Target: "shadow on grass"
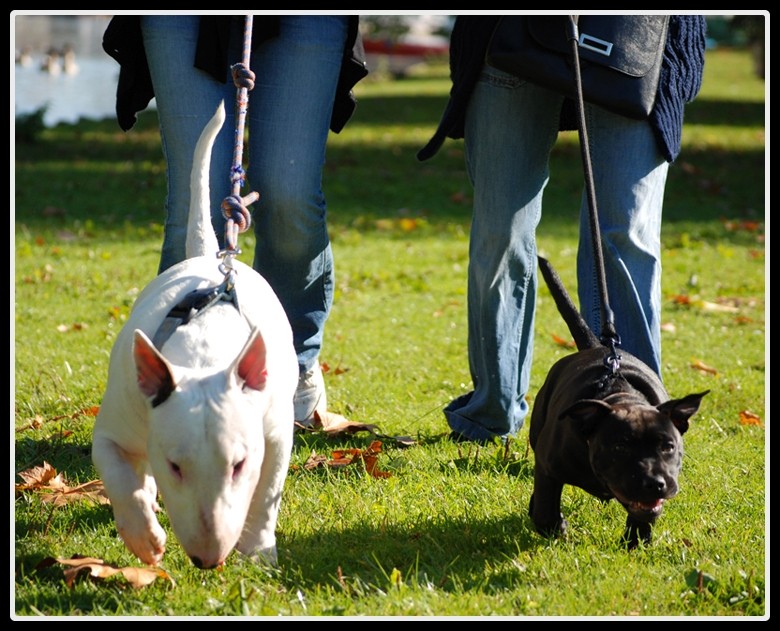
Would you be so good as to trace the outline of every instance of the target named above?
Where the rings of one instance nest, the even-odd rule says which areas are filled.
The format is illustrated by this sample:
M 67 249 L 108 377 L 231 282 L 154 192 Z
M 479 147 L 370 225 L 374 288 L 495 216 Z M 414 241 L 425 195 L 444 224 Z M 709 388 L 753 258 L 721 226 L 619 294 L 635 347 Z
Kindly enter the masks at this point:
M 102 239 L 149 240 L 144 230 L 134 234 L 133 228 L 162 223 L 166 183 L 155 112 L 144 112 L 132 132 L 123 134 L 113 120 L 62 125 L 44 133 L 39 142 L 16 145 L 16 224 L 34 233 L 89 225 L 89 234 Z M 405 215 L 426 218 L 431 224 L 470 223 L 471 189 L 466 176 L 461 141 L 448 140 L 435 158 L 420 164 L 415 155 L 434 130 L 447 99 L 440 96 L 396 96 L 362 97 L 350 125 L 363 128 L 400 126 L 427 129 L 421 142 L 391 142 L 373 146 L 350 137 L 349 125 L 329 147 L 324 182 L 329 208 L 329 224 L 334 231 L 359 225 L 371 228 L 373 219 Z M 764 219 L 764 151 L 762 134 L 757 134 L 755 150 L 727 150 L 715 139 L 711 146 L 687 146 L 670 170 L 665 203 L 665 226 L 672 229 L 676 222 L 712 222 L 724 217 Z M 562 134 L 551 157 L 551 180 L 545 193 L 544 229 L 553 232 L 559 229 L 571 230 L 576 220 L 582 185 L 582 171 L 575 133 Z M 686 109 L 686 125 L 764 127 L 764 104 L 700 98 Z M 262 212 L 262 190 L 261 200 L 252 207 L 253 213 Z

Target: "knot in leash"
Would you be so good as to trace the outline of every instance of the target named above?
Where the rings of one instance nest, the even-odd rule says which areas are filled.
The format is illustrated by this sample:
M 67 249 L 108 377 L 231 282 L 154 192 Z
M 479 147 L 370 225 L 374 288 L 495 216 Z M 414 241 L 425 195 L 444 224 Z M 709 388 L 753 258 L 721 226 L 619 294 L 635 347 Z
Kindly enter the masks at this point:
M 255 73 L 248 68 L 242 61 L 231 66 L 231 72 L 234 84 L 238 88 L 244 88 L 251 91 L 254 87 L 255 78 Z
M 226 220 L 231 220 L 236 223 L 239 232 L 245 232 L 251 224 L 251 215 L 248 206 L 260 197 L 257 193 L 253 192 L 243 198 L 236 195 L 232 195 L 225 198 L 221 205 L 223 215 Z

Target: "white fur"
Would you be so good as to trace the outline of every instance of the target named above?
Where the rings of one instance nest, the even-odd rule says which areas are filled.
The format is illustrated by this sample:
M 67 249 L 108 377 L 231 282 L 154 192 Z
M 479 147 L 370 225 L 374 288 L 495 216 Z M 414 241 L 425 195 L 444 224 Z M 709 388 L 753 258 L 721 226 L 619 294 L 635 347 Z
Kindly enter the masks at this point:
M 200 138 L 193 161 L 192 196 L 187 242 L 188 259 L 160 274 L 141 292 L 112 349 L 106 390 L 94 428 L 92 457 L 113 507 L 117 528 L 128 548 L 145 564 L 158 564 L 165 550 L 166 534 L 156 519 L 158 488 L 177 539 L 195 564 L 206 569 L 222 564 L 232 549 L 276 562 L 276 523 L 292 447 L 294 423 L 293 398 L 299 375 L 290 326 L 279 300 L 265 280 L 247 265 L 234 260 L 236 290 L 240 312 L 228 302 L 219 302 L 177 329 L 158 351 L 150 341 L 172 307 L 192 289 L 216 286 L 225 279 L 216 256 L 218 245 L 210 220 L 208 173 L 213 142 L 225 118 L 222 104 Z M 169 392 L 165 401 L 153 408 L 154 397 Z

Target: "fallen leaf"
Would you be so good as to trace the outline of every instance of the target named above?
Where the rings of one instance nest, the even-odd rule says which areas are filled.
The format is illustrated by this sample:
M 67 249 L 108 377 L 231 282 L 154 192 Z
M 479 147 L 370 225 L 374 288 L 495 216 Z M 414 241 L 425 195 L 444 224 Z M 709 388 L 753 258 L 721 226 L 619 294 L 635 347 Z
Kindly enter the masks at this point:
M 552 333 L 552 338 L 557 345 L 567 348 L 576 348 L 576 345 L 574 341 L 567 340 L 556 335 Z
M 377 427 L 374 425 L 355 422 L 350 421 L 340 414 L 329 412 L 322 414 L 315 410 L 313 424 L 309 427 L 304 426 L 296 422 L 296 427 L 315 431 L 319 430 L 323 431 L 329 435 L 336 435 L 344 433 L 355 433 L 361 431 L 367 431 L 373 433 L 377 433 Z
M 761 420 L 759 416 L 747 410 L 742 410 L 744 411 L 740 411 L 740 424 L 745 425 L 761 425 Z
M 718 375 L 718 370 L 713 367 L 709 366 L 705 364 L 700 360 L 696 360 L 690 364 L 691 367 L 702 372 L 708 373 L 714 375 Z
M 671 299 L 674 304 L 683 305 L 690 305 L 691 301 L 690 296 L 683 294 L 672 295 Z
M 311 470 L 320 466 L 325 466 L 338 469 L 347 467 L 354 464 L 362 462 L 367 473 L 373 477 L 387 478 L 393 475 L 389 472 L 380 470 L 377 464 L 382 445 L 381 441 L 374 441 L 364 450 L 354 448 L 338 450 L 333 451 L 330 458 L 317 454 L 313 452 L 307 461 L 304 465 L 304 469 Z
M 730 305 L 717 303 L 703 300 L 698 300 L 692 303 L 695 306 L 705 311 L 714 312 L 721 312 L 734 313 L 738 312 L 738 308 Z
M 72 502 L 84 500 L 89 500 L 102 505 L 110 504 L 110 501 L 105 492 L 104 486 L 101 480 L 93 480 L 72 488 L 65 487 L 64 489 L 56 490 L 50 493 L 42 494 L 41 498 L 43 502 L 52 504 L 56 507 L 60 507 Z
M 158 578 L 169 580 L 174 587 L 176 582 L 166 571 L 160 568 L 146 567 L 118 567 L 105 563 L 102 559 L 87 557 L 81 557 L 77 555 L 69 559 L 57 558 L 48 558 L 39 563 L 38 568 L 51 566 L 55 563 L 67 566 L 64 573 L 67 586 L 72 588 L 76 578 L 80 573 L 87 572 L 92 578 L 105 579 L 120 573 L 132 587 L 137 588 L 145 587 L 153 582 Z
M 43 424 L 43 419 L 40 415 L 36 415 L 36 417 L 29 422 L 27 424 L 16 429 L 16 432 L 20 432 L 25 431 L 28 429 L 40 429 Z
M 96 417 L 99 412 L 100 406 L 90 406 L 80 410 L 72 416 L 84 415 L 85 416 Z
M 318 467 L 322 465 L 326 465 L 328 460 L 326 456 L 317 454 L 313 452 L 304 464 L 304 469 L 311 470 Z
M 53 466 L 44 461 L 43 465 L 34 467 L 30 469 L 20 472 L 17 475 L 24 481 L 23 485 L 16 485 L 18 490 L 20 486 L 28 488 L 36 488 L 51 482 L 56 486 L 65 486 L 64 481 Z
M 74 487 L 70 487 L 63 476 L 59 473 L 48 463 L 44 461 L 43 465 L 17 473 L 24 483 L 15 485 L 16 494 L 31 491 L 40 491 L 42 501 L 58 507 L 76 501 L 86 499 L 101 504 L 110 504 L 101 480 L 93 480 Z
M 44 420 L 40 415 L 36 415 L 36 417 L 26 425 L 15 430 L 19 432 L 29 429 L 40 429 L 44 423 L 48 423 L 58 421 L 65 419 L 75 419 L 81 416 L 97 417 L 100 407 L 98 406 L 89 406 L 68 415 L 60 415 Z M 70 434 L 72 432 L 66 431 L 59 434 L 62 436 Z
M 405 436 L 388 436 L 379 432 L 379 428 L 375 425 L 350 421 L 340 414 L 329 412 L 322 414 L 315 410 L 314 419 L 311 425 L 304 425 L 296 421 L 294 424 L 295 429 L 303 431 L 314 432 L 321 431 L 330 437 L 337 436 L 344 434 L 354 434 L 358 432 L 365 431 L 369 432 L 378 437 L 393 441 L 399 445 L 405 447 L 417 444 L 411 437 Z
M 342 368 L 340 363 L 335 368 L 331 368 L 327 362 L 322 362 L 321 367 L 323 374 L 331 374 L 338 375 L 343 374 L 349 371 L 349 368 Z

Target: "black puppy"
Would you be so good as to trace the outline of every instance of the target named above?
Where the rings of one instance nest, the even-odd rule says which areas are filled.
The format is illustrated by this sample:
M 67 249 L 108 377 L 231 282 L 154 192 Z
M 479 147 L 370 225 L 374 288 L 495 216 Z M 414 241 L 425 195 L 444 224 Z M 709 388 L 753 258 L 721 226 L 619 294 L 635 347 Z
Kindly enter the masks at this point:
M 640 541 L 650 543 L 652 525 L 661 514 L 664 501 L 676 496 L 683 451 L 682 435 L 688 429 L 690 417 L 698 410 L 701 400 L 709 391 L 671 400 L 657 374 L 637 358 L 621 350 L 616 368 L 607 360 L 616 354 L 602 343 L 588 326 L 571 300 L 556 273 L 547 260 L 539 257 L 540 269 L 558 308 L 574 339 L 578 350 L 554 363 L 535 399 L 531 418 L 530 443 L 535 453 L 535 473 L 529 513 L 537 530 L 546 536 L 563 534 L 568 526 L 559 508 L 564 484 L 576 486 L 605 501 L 616 498 L 628 512 L 624 539 L 629 549 L 637 547 Z

